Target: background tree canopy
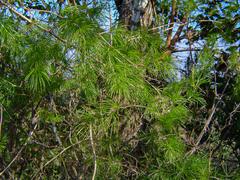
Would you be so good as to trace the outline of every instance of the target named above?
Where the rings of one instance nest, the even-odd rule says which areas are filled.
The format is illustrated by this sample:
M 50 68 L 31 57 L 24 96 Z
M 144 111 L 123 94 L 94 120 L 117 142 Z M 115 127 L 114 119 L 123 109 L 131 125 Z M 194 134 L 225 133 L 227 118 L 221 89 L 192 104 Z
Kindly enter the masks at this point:
M 239 166 L 240 162 L 240 78 L 239 52 L 240 44 L 240 1 L 190 0 L 123 0 L 87 1 L 69 0 L 47 1 L 43 0 L 25 1 L 0 0 L 0 38 L 0 106 L 1 112 L 0 121 L 0 178 L 5 179 L 236 179 L 240 178 Z

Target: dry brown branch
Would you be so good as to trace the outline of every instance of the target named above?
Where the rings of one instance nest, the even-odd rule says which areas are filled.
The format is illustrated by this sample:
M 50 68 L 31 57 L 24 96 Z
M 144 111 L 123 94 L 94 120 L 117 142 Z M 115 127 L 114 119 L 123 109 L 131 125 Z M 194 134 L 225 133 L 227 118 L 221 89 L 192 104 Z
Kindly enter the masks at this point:
M 53 161 L 67 150 L 72 147 L 81 143 L 88 140 L 90 138 L 87 138 L 71 145 L 66 148 L 64 148 L 61 152 L 46 163 L 42 168 L 44 168 Z M 33 180 L 35 177 L 41 170 L 38 170 L 33 176 L 31 179 Z

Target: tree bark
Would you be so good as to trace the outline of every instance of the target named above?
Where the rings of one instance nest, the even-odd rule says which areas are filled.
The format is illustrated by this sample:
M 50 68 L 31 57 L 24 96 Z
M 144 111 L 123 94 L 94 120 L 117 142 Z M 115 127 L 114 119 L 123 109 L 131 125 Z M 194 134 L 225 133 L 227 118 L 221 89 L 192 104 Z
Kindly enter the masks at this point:
M 115 0 L 116 5 L 119 13 L 119 21 L 121 25 L 125 25 L 126 30 L 132 31 L 139 27 L 143 28 L 146 27 L 150 27 L 150 28 L 154 27 L 153 18 L 153 14 L 156 14 L 154 9 L 155 5 L 155 0 Z M 129 117 L 121 119 L 121 124 L 119 128 L 119 134 L 122 140 L 126 142 L 127 144 L 131 144 L 132 150 L 136 152 L 139 157 L 141 154 L 141 149 L 145 143 L 138 139 L 139 138 L 138 133 L 140 129 L 142 133 L 147 132 L 147 120 L 143 118 L 143 111 L 132 108 L 127 110 L 130 112 L 121 112 L 123 117 Z M 132 104 L 125 100 L 121 105 L 128 104 Z M 122 147 L 118 151 L 122 151 Z M 143 51 L 140 48 L 139 51 Z
M 120 20 L 121 24 L 126 25 L 126 29 L 129 30 L 133 30 L 141 26 L 153 26 L 153 13 L 155 2 L 155 0 L 115 0 L 116 5 L 119 13 L 119 22 Z

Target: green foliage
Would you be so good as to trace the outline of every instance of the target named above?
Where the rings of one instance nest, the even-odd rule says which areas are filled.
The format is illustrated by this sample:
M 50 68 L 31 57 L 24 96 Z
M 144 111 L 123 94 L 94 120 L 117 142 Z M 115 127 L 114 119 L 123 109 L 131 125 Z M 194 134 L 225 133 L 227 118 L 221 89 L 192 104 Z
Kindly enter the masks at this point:
M 1 137 L 0 148 L 0 152 L 1 154 L 4 150 L 6 146 L 7 140 L 8 142 L 8 137 L 6 135 Z
M 15 178 L 24 179 L 90 179 L 96 173 L 95 179 L 183 179 L 238 178 L 240 140 L 239 135 L 240 128 L 239 101 L 239 54 L 237 45 L 239 29 L 238 21 L 234 18 L 239 16 L 239 4 L 229 1 L 225 4 L 221 1 L 176 1 L 176 13 L 174 19 L 179 22 L 183 21 L 185 14 L 189 17 L 182 33 L 193 32 L 194 38 L 187 37 L 188 45 L 198 41 L 203 44 L 200 51 L 190 52 L 186 62 L 182 62 L 176 56 L 172 56 L 173 51 L 166 49 L 165 33 L 169 23 L 173 1 L 156 1 L 156 12 L 162 18 L 154 21 L 164 23 L 159 29 L 144 29 L 140 27 L 130 32 L 117 23 L 106 31 L 104 23 L 108 21 L 104 2 L 95 1 L 88 3 L 71 1 L 45 2 L 36 0 L 22 3 L 13 1 L 8 4 L 3 3 L 0 20 L 0 103 L 3 107 L 0 152 L 2 159 L 1 172 L 13 159 L 14 163 L 2 174 L 5 179 Z M 231 47 L 223 50 L 218 46 L 224 42 Z M 224 66 L 229 71 L 225 71 L 220 66 Z M 21 148 L 22 152 L 14 159 Z M 33 9 L 28 11 L 25 7 Z M 188 36 L 180 36 L 184 39 Z

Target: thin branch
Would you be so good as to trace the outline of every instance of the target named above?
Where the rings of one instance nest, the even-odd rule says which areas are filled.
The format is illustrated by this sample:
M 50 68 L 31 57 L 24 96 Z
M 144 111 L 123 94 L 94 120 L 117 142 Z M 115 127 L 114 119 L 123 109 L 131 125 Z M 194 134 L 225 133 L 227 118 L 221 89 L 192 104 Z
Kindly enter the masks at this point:
M 211 22 L 220 23 L 224 23 L 222 22 L 221 22 L 213 20 L 199 20 L 199 22 Z
M 19 16 L 28 22 L 39 28 L 52 35 L 59 40 L 67 44 L 72 46 L 72 47 L 76 48 L 77 47 L 73 46 L 68 42 L 60 37 L 54 33 L 53 32 L 53 31 L 55 27 L 53 26 L 50 30 L 46 29 L 39 25 L 34 23 L 29 19 L 15 10 L 15 9 L 11 7 L 7 4 L 5 3 L 1 3 L 3 4 L 10 9 Z M 95 60 L 100 63 L 104 65 L 105 64 L 99 61 L 95 58 L 93 56 L 89 55 L 90 56 Z M 61 18 L 65 18 L 54 13 L 51 13 L 58 16 Z M 13 86 L 15 87 L 19 87 L 15 85 L 7 81 L 9 83 Z M 42 11 L 44 12 L 48 12 L 48 11 Z M 101 35 L 100 36 L 105 40 Z M 30 9 L 25 8 L 28 10 Z M 128 58 L 123 57 L 126 59 Z M 2 79 L 5 81 L 7 80 Z M 38 10 L 41 11 L 43 10 Z M 76 25 L 75 22 L 74 24 Z M 118 52 L 120 53 L 119 50 Z M 50 13 L 50 10 L 49 12 Z
M 153 108 L 149 108 L 145 106 L 139 105 L 125 105 L 127 106 L 120 107 L 117 109 L 122 109 L 131 107 L 135 107 L 148 109 L 152 109 Z
M 71 6 L 72 5 L 70 1 L 71 0 L 67 0 L 69 6 Z
M 94 143 L 93 142 L 92 127 L 91 123 L 90 122 L 90 127 L 89 132 L 90 130 L 90 137 L 89 135 L 91 145 L 92 147 L 92 149 L 94 157 L 94 171 L 92 179 L 93 180 L 95 179 L 97 167 L 97 157 L 95 151 Z
M 10 84 L 11 86 L 16 87 L 21 87 L 16 85 L 15 85 L 12 83 L 0 77 L 0 79 L 1 79 L 6 82 Z
M 46 163 L 42 168 L 44 168 L 53 161 L 67 150 L 72 147 L 81 143 L 84 141 L 86 141 L 90 138 L 87 138 L 71 145 L 66 148 L 64 148 L 61 152 Z M 34 175 L 32 178 L 32 180 L 36 177 L 35 176 L 42 170 L 38 170 Z
M 136 65 L 131 61 L 127 58 L 119 51 L 110 44 L 109 43 L 110 42 L 105 41 L 107 40 L 103 38 L 101 34 L 97 34 L 102 38 L 100 39 L 103 39 L 106 44 L 107 42 L 107 45 L 111 47 L 111 48 L 115 48 L 113 49 L 118 52 L 121 56 L 131 64 L 136 67 Z
M 222 97 L 223 97 L 227 87 L 228 87 L 230 81 L 232 77 L 231 75 L 228 79 L 228 80 L 222 92 L 220 98 L 219 96 L 218 101 L 215 106 L 215 100 L 217 96 L 217 94 L 215 94 L 215 97 L 212 108 L 211 113 L 208 118 L 206 123 L 200 134 L 195 142 L 195 144 L 194 148 L 187 153 L 186 154 L 185 156 L 189 154 L 189 152 L 191 156 L 196 150 L 196 148 L 199 144 L 202 138 L 206 131 L 206 130 L 210 123 L 215 112 L 218 105 L 221 101 Z M 235 68 L 236 70 L 237 64 L 234 69 L 231 71 L 234 72 Z M 215 86 L 215 90 L 216 92 L 216 88 Z
M 90 54 L 87 55 L 92 58 L 96 61 L 104 66 L 105 66 L 105 64 Z
M 195 142 L 195 146 L 199 146 L 198 145 L 200 142 L 202 138 L 205 133 L 207 128 L 211 121 L 214 113 L 215 113 L 217 107 L 221 100 L 224 95 L 226 89 L 229 84 L 229 82 L 232 77 L 230 76 L 225 86 L 224 90 L 223 90 L 221 95 L 218 99 L 218 101 L 215 106 L 215 103 L 213 103 L 211 114 L 209 116 L 206 123 L 199 136 Z
M 53 32 L 54 27 L 53 27 L 49 30 L 37 24 L 36 24 L 29 19 L 28 18 L 17 11 L 9 5 L 1 1 L 1 3 L 7 7 L 11 10 L 16 14 L 31 24 L 32 24 L 37 27 L 41 29 L 46 32 L 47 32 L 51 34 L 56 38 L 61 41 L 67 44 L 69 44 L 68 42 L 55 34 Z
M 24 9 L 28 11 L 34 11 L 43 12 L 47 13 L 52 14 L 61 18 L 64 19 L 64 17 L 57 14 L 51 11 L 45 10 L 34 9 L 30 9 L 25 7 L 21 7 Z
M 10 174 L 9 170 L 6 170 L 11 179 L 14 180 L 14 177 L 13 179 L 11 172 Z M 4 168 L 6 168 L 6 165 L 3 159 L 1 157 L 2 163 Z M 20 177 L 20 179 L 21 179 L 21 178 Z
M 153 24 L 157 26 L 159 23 L 156 10 L 155 4 L 155 0 L 152 1 L 152 6 L 155 18 L 155 23 Z
M 52 124 L 53 132 L 57 141 L 60 147 L 61 145 L 62 147 L 62 143 L 60 138 L 59 138 L 55 122 L 54 121 L 53 119 L 51 123 Z M 54 104 L 53 97 L 53 93 L 51 93 L 49 94 L 50 98 L 50 110 L 53 114 L 54 110 Z M 49 74 L 49 78 L 51 76 L 50 72 Z
M 173 0 L 173 4 L 172 9 L 170 21 L 170 29 L 167 36 L 167 40 L 166 47 L 169 47 L 170 43 L 171 44 L 172 30 L 171 28 L 173 27 L 174 20 L 176 8 L 176 0 Z
M 188 28 L 189 24 L 188 17 L 187 18 L 187 36 L 189 43 L 190 54 L 191 62 L 191 71 L 194 67 L 193 57 L 192 50 L 192 35 L 190 35 L 189 26 Z
M 202 49 L 190 49 L 189 47 L 189 49 L 175 50 L 172 51 L 175 52 L 179 52 L 192 51 L 202 51 Z
M 1 3 L 7 7 L 11 10 L 16 14 L 28 22 L 35 25 L 36 26 L 45 31 L 49 31 L 48 30 L 44 28 L 39 25 L 35 24 L 29 19 L 25 16 L 21 14 L 13 8 L 7 4 L 1 1 Z
M 156 33 L 154 33 L 151 35 L 162 33 L 168 31 L 177 27 L 179 27 L 179 28 L 187 24 L 188 23 L 183 22 L 185 23 L 181 23 L 180 25 L 177 25 L 173 27 L 162 30 Z
M 46 9 L 47 7 L 47 5 L 44 0 L 41 0 L 43 4 L 45 7 Z
M 152 28 L 147 31 L 153 31 L 160 28 L 167 26 L 171 26 L 169 25 L 174 24 L 174 22 L 172 23 L 166 24 Z
M 57 141 L 60 147 L 61 145 L 62 147 L 62 143 L 58 135 L 58 134 L 55 122 L 50 123 L 52 124 L 53 132 Z
M 17 158 L 22 151 L 27 145 L 29 140 L 30 140 L 33 133 L 37 126 L 37 124 L 36 124 L 33 129 L 29 134 L 29 135 L 26 141 L 23 145 L 22 147 L 16 155 L 8 165 L 0 174 L 0 176 L 10 167 Z
M 0 117 L 0 142 L 1 140 L 1 131 L 2 127 L 3 115 L 3 110 L 1 102 L 0 105 L 0 112 L 1 110 L 0 114 L 1 112 Z
M 211 113 L 208 118 L 206 123 L 199 136 L 195 142 L 195 146 L 198 146 L 202 138 L 206 131 L 206 130 L 210 123 L 217 107 L 220 101 L 219 100 L 215 106 L 215 98 L 213 104 L 213 105 L 211 109 Z
M 221 145 L 222 141 L 225 140 L 225 139 L 227 135 L 230 131 L 232 128 L 233 124 L 230 124 L 230 126 L 224 135 L 221 139 L 217 146 L 213 149 L 212 154 L 212 155 L 218 150 Z M 237 113 L 237 111 L 240 107 L 240 102 L 235 109 L 230 113 L 230 119 L 229 124 L 232 120 L 232 116 Z M 226 127 L 229 126 L 228 124 Z
M 184 15 L 184 17 L 182 21 L 182 26 L 179 26 L 179 27 L 172 40 L 171 41 L 171 46 L 174 46 L 178 40 L 181 33 L 185 24 L 187 24 L 186 21 L 186 15 Z
M 109 13 L 110 21 L 110 30 L 111 32 L 112 24 L 112 18 L 111 11 L 110 0 L 108 0 Z

